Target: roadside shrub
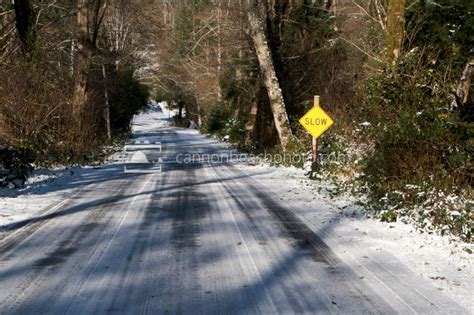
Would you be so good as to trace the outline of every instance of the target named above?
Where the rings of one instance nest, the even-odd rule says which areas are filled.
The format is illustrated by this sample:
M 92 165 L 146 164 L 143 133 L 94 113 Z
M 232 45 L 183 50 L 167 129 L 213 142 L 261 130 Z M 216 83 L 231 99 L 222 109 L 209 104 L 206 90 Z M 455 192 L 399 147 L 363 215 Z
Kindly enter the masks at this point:
M 447 109 L 450 102 L 449 91 L 450 85 L 440 65 L 436 70 L 433 64 L 427 62 L 423 53 L 412 52 L 400 60 L 396 67 L 386 69 L 383 73 L 368 80 L 367 85 L 368 94 L 361 115 L 361 119 L 368 120 L 373 127 L 367 130 L 371 137 L 374 145 L 372 154 L 367 157 L 366 172 L 367 178 L 377 196 L 379 189 L 384 190 L 381 186 L 391 189 L 404 184 L 423 181 L 429 177 L 433 180 L 443 177 L 443 183 L 456 184 L 469 182 L 468 170 L 471 163 L 470 155 L 472 148 L 468 140 L 473 127 L 463 123 L 458 114 Z
M 188 128 L 189 127 L 191 123 L 189 119 L 185 117 L 181 117 L 178 115 L 174 116 L 173 115 L 172 125 L 178 127 L 184 128 Z
M 226 127 L 226 133 L 229 137 L 229 140 L 234 143 L 241 144 L 245 143 L 246 136 L 245 129 L 245 125 L 243 121 L 238 119 L 232 119 L 227 122 Z
M 466 232 L 470 217 L 460 198 L 460 204 L 444 204 L 440 198 L 435 198 L 432 194 L 447 196 L 453 194 L 461 195 L 472 194 L 472 180 L 473 126 L 464 122 L 457 111 L 449 111 L 451 83 L 449 61 L 439 64 L 422 50 L 414 50 L 401 58 L 395 67 L 388 67 L 379 74 L 367 80 L 365 86 L 367 97 L 360 113 L 360 120 L 371 126 L 363 131 L 372 143 L 372 150 L 364 158 L 362 179 L 368 193 L 370 206 L 381 213 L 382 220 L 391 222 L 401 215 L 417 216 L 423 225 L 432 224 L 436 226 L 449 226 L 451 231 L 467 237 L 472 234 Z M 419 211 L 420 207 L 431 209 L 429 212 Z M 459 213 L 455 221 L 452 217 L 451 213 Z
M 28 151 L 33 156 L 38 164 L 46 164 L 66 162 L 74 160 L 80 154 L 72 135 L 72 130 L 74 126 L 69 103 L 72 92 L 72 83 L 64 69 L 50 64 L 38 55 L 37 59 L 31 61 L 21 60 L 15 63 L 5 64 L 0 67 L 1 76 L 9 79 L 0 83 L 0 111 L 4 125 L 2 126 L 3 130 L 2 141 L 4 145 L 11 146 L 23 151 Z
M 110 78 L 110 94 L 109 96 L 111 128 L 117 132 L 121 132 L 129 130 L 130 121 L 139 110 L 146 107 L 148 103 L 149 95 L 148 88 L 140 83 L 133 75 L 133 70 L 129 69 L 124 70 L 112 71 Z
M 408 184 L 418 183 L 429 180 L 438 187 L 469 183 L 468 173 L 471 162 L 471 149 L 466 142 L 460 123 L 455 115 L 449 115 L 432 112 L 433 113 L 411 115 L 407 113 L 401 113 L 399 118 L 376 139 L 373 153 L 367 158 L 366 171 L 366 178 L 372 185 L 372 191 L 378 198 L 388 189 L 395 189 Z
M 224 103 L 218 103 L 209 109 L 205 123 L 204 128 L 204 132 L 212 134 L 218 133 L 223 131 L 226 127 L 229 120 L 231 116 L 229 111 Z
M 12 148 L 4 148 L 0 147 L 0 185 L 10 182 L 20 181 L 21 185 L 27 179 L 32 169 L 31 163 L 33 162 L 33 158 L 30 152 L 17 150 Z
M 271 152 L 271 159 L 269 162 L 274 166 L 278 166 L 303 168 L 308 161 L 311 161 L 311 154 L 308 142 L 302 141 L 294 137 L 287 146 L 286 151 L 279 145 L 275 146 Z
M 88 127 L 78 132 L 76 126 L 76 120 L 72 116 L 71 103 L 73 81 L 66 69 L 62 66 L 49 63 L 47 57 L 38 52 L 33 58 L 21 60 L 0 66 L 0 75 L 9 78 L 0 84 L 0 116 L 2 120 L 2 145 L 14 147 L 21 151 L 26 151 L 33 157 L 36 165 L 45 166 L 56 164 L 71 164 L 84 163 L 96 158 L 105 140 L 105 135 L 103 126 L 103 88 L 100 75 L 91 75 L 89 94 L 89 102 L 86 106 L 83 124 Z M 116 72 L 111 69 L 109 77 L 109 93 L 112 127 L 117 133 L 128 130 L 130 120 L 139 109 L 147 105 L 148 95 L 148 90 L 133 77 L 133 71 L 127 70 Z

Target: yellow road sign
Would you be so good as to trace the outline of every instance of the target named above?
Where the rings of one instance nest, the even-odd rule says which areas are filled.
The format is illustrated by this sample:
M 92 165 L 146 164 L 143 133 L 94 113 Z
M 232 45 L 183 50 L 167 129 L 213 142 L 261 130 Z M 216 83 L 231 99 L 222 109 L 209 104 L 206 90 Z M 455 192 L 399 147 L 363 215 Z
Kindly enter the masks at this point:
M 302 126 L 315 138 L 317 138 L 323 134 L 334 122 L 324 111 L 320 106 L 315 106 L 304 115 L 299 121 Z

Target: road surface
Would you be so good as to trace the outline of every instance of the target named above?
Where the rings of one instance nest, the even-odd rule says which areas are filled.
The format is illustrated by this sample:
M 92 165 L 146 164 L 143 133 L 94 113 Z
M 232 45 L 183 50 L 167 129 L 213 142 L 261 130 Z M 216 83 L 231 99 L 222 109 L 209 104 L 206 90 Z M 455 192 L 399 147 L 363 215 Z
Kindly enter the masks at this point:
M 0 240 L 0 314 L 91 314 L 114 313 L 147 314 L 233 314 L 350 313 L 355 314 L 378 313 L 425 313 L 460 314 L 468 312 L 452 300 L 425 283 L 388 253 L 384 253 L 383 258 L 372 257 L 366 260 L 346 260 L 335 253 L 324 238 L 324 233 L 307 224 L 281 196 L 279 189 L 284 189 L 284 180 L 270 188 L 260 184 L 251 171 L 244 171 L 231 161 L 209 161 L 209 157 L 225 157 L 230 151 L 225 145 L 188 130 L 163 125 L 164 115 L 153 111 L 144 119 L 135 122 L 136 130 L 130 143 L 161 144 L 161 148 L 139 149 L 141 156 L 159 163 L 161 169 L 129 168 L 124 172 L 123 163 L 109 164 L 90 173 L 77 183 L 77 191 L 73 197 L 45 211 L 36 217 L 7 227 Z M 194 160 L 184 162 L 184 158 L 191 153 L 196 155 Z

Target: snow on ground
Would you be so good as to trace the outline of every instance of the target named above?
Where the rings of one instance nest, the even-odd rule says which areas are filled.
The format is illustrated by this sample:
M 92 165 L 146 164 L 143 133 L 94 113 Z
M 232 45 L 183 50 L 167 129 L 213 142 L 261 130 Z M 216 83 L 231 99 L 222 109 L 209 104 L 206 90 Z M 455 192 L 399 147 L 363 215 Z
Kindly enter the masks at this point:
M 77 188 L 82 182 L 82 178 L 95 170 L 91 167 L 80 168 L 77 167 L 73 168 L 65 168 L 41 169 L 35 170 L 22 189 L 0 188 L 0 237 L 2 231 L 11 226 L 22 222 L 38 215 L 47 209 L 50 210 L 61 205 L 63 201 L 71 198 L 74 194 Z
M 302 170 L 293 168 L 277 168 L 262 164 L 252 165 L 241 163 L 235 166 L 243 171 L 254 174 L 253 176 L 262 186 L 279 192 L 281 201 L 296 213 L 301 218 L 344 260 L 356 259 L 371 259 L 367 256 L 358 257 L 361 252 L 377 255 L 389 253 L 439 290 L 444 292 L 474 313 L 473 283 L 474 276 L 473 267 L 473 254 L 468 253 L 469 249 L 474 250 L 473 246 L 448 237 L 443 237 L 426 233 L 422 234 L 410 225 L 398 222 L 394 223 L 384 223 L 367 217 L 355 205 L 355 200 L 349 197 L 339 196 L 333 200 L 328 193 L 320 192 L 318 188 L 324 184 L 308 180 Z M 79 188 L 87 184 L 89 176 L 98 171 L 91 167 L 80 168 L 36 170 L 23 189 L 0 189 L 0 240 L 3 229 L 11 225 L 36 216 L 42 213 L 51 211 L 76 194 Z M 134 119 L 134 133 L 139 138 L 140 133 L 155 130 L 166 123 L 161 120 L 157 120 L 156 115 L 149 115 L 145 112 Z M 164 108 L 163 117 L 168 117 L 173 115 Z M 110 158 L 111 163 L 119 157 L 120 152 Z M 197 134 L 197 130 L 185 130 L 191 134 Z M 151 128 L 149 122 L 155 120 L 156 124 Z M 282 182 L 285 188 L 282 193 Z
M 474 285 L 473 254 L 469 254 L 468 250 L 474 250 L 473 246 L 452 238 L 426 233 L 421 233 L 412 226 L 401 222 L 385 223 L 375 219 L 369 218 L 355 205 L 356 200 L 348 196 L 338 196 L 333 199 L 326 192 L 319 193 L 318 187 L 326 184 L 312 181 L 306 178 L 303 170 L 293 168 L 271 167 L 264 165 L 240 165 L 241 170 L 257 174 L 253 177 L 270 190 L 281 191 L 281 183 L 284 182 L 286 193 L 280 194 L 280 198 L 289 208 L 293 210 L 345 261 L 363 254 L 362 259 L 370 259 L 370 252 L 374 255 L 382 255 L 386 252 L 391 254 L 437 289 L 444 292 L 449 296 L 474 313 Z M 271 168 L 272 172 L 257 172 Z M 328 206 L 321 207 L 321 203 Z
M 26 220 L 37 216 L 46 212 L 51 212 L 60 207 L 62 203 L 74 196 L 78 192 L 78 188 L 94 181 L 92 177 L 97 171 L 95 167 L 89 166 L 84 167 L 39 169 L 34 171 L 22 189 L 0 188 L 0 240 L 2 232 L 16 224 L 20 224 Z M 154 115 L 147 115 L 146 111 L 134 118 L 134 122 L 133 132 L 137 133 L 150 131 L 150 125 L 155 129 L 166 124 L 162 120 L 156 121 Z M 132 155 L 132 162 L 148 162 L 142 153 L 136 153 Z M 117 152 L 109 157 L 107 163 L 111 164 L 122 158 L 122 152 Z M 171 117 L 174 113 L 170 111 L 163 104 L 154 104 L 151 107 L 161 106 L 164 115 Z M 154 125 L 149 121 L 155 121 Z

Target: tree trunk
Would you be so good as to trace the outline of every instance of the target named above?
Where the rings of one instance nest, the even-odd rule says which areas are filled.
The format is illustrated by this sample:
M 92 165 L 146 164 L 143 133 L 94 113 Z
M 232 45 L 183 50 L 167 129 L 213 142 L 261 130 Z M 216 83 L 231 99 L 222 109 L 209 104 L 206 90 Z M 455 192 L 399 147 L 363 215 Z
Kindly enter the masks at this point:
M 195 111 L 193 114 L 193 116 L 189 117 L 191 119 L 196 123 L 198 127 L 201 127 L 203 122 L 202 117 L 202 110 L 200 102 L 196 100 L 194 103 L 193 108 L 195 107 Z
M 248 118 L 245 128 L 246 132 L 246 141 L 245 139 L 246 144 L 250 144 L 253 143 L 253 137 L 255 132 L 256 120 L 257 116 L 258 106 L 257 100 L 254 100 L 251 105 L 251 107 Z
M 248 12 L 247 16 L 250 28 L 250 33 L 257 56 L 261 73 L 263 76 L 265 86 L 267 90 L 275 125 L 278 135 L 280 143 L 285 150 L 292 138 L 292 131 L 291 131 L 282 93 L 279 82 L 277 78 L 269 47 L 264 31 L 263 24 L 258 14 L 258 8 L 255 0 L 253 0 Z
M 217 15 L 217 86 L 218 100 L 221 101 L 222 97 L 222 92 L 221 87 L 219 83 L 220 77 L 222 70 L 222 50 L 221 37 L 222 39 L 221 32 L 221 22 L 222 24 L 221 18 L 222 14 L 221 1 L 218 2 Z
M 108 83 L 106 69 L 104 64 L 102 62 L 102 70 L 104 81 L 104 88 L 105 108 L 104 113 L 106 125 L 106 131 L 108 140 L 111 140 L 112 136 L 111 134 L 110 113 L 110 108 L 108 92 Z
M 86 0 L 77 0 L 77 13 L 76 17 L 77 35 L 77 52 L 76 73 L 74 91 L 72 102 L 73 113 L 74 117 L 79 123 L 80 128 L 82 125 L 82 117 L 84 108 L 87 101 L 87 87 L 92 59 L 95 49 L 100 26 L 103 20 L 108 3 L 108 0 L 94 0 L 94 6 L 92 11 L 89 7 L 90 1 Z M 90 25 L 89 21 L 92 21 L 92 25 Z
M 452 108 L 456 108 L 462 113 L 472 112 L 472 108 L 470 109 L 466 108 L 469 103 L 470 93 L 472 89 L 474 73 L 474 57 L 471 56 L 465 67 L 461 77 L 459 81 L 454 100 L 452 104 Z
M 91 62 L 93 54 L 91 49 L 82 44 L 78 44 L 78 48 L 76 56 L 77 59 L 76 64 L 76 76 L 75 81 L 74 92 L 72 100 L 72 104 L 73 114 L 75 119 L 80 122 L 82 121 L 83 109 L 87 101 L 87 84 L 89 76 Z
M 387 12 L 387 24 L 385 34 L 385 54 L 388 61 L 395 63 L 399 57 L 404 37 L 405 21 L 405 8 L 406 0 L 389 0 Z
M 74 39 L 71 40 L 70 53 L 70 74 L 71 78 L 74 78 L 74 72 L 75 54 L 75 43 Z
M 32 28 L 32 11 L 30 5 L 29 0 L 15 0 L 13 3 L 14 7 L 16 27 L 21 44 L 21 48 L 24 53 L 28 52 L 32 50 L 34 40 L 34 36 Z
M 183 117 L 183 110 L 184 104 L 180 102 L 178 104 L 178 120 L 181 120 Z
M 333 0 L 326 0 L 325 6 L 325 10 L 329 11 L 330 10 L 333 3 Z
M 76 18 L 77 28 L 77 46 L 75 80 L 74 93 L 72 101 L 72 106 L 74 118 L 81 124 L 82 120 L 82 114 L 84 106 L 87 101 L 87 83 L 89 76 L 90 67 L 93 54 L 93 49 L 88 30 L 88 0 L 77 0 L 77 14 Z

